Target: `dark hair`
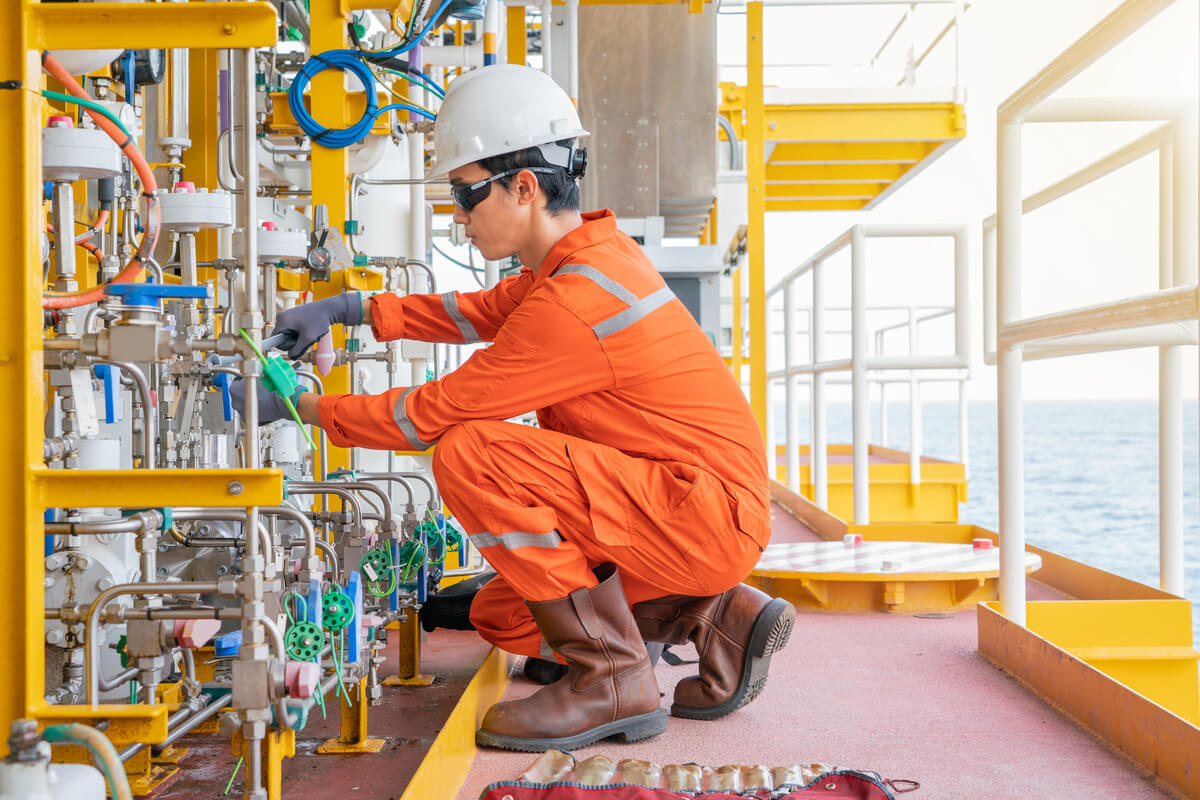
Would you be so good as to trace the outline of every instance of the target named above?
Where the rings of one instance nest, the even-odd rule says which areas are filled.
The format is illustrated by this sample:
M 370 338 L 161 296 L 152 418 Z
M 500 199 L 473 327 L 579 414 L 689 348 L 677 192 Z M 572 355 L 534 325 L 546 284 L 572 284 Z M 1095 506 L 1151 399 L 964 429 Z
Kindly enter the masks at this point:
M 582 208 L 578 182 L 570 176 L 565 168 L 548 163 L 537 146 L 480 160 L 479 165 L 493 175 L 515 169 L 526 167 L 550 167 L 554 171 L 549 173 L 539 172 L 534 173 L 539 185 L 546 197 L 546 211 L 553 216 L 563 209 L 578 211 Z M 503 177 L 496 182 L 508 189 L 514 176 Z M 557 143 L 567 148 L 572 144 L 572 140 L 564 140 Z

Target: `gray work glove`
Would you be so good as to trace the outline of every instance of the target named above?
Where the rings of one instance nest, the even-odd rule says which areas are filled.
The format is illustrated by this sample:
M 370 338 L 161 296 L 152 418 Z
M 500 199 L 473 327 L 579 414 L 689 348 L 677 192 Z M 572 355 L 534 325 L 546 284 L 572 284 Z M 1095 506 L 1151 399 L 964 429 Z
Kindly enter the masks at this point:
M 329 330 L 332 324 L 355 325 L 363 324 L 363 300 L 358 292 L 346 292 L 323 300 L 294 307 L 278 313 L 272 335 L 287 332 L 295 333 L 296 340 L 286 354 L 293 360 L 298 359 Z
M 258 412 L 258 424 L 262 425 L 284 419 L 293 419 L 283 399 L 266 388 L 261 379 L 257 384 Z M 245 380 L 239 377 L 230 384 L 230 397 L 233 408 L 244 417 L 245 413 Z M 308 389 L 300 387 L 292 398 L 293 405 L 295 405 L 300 395 Z

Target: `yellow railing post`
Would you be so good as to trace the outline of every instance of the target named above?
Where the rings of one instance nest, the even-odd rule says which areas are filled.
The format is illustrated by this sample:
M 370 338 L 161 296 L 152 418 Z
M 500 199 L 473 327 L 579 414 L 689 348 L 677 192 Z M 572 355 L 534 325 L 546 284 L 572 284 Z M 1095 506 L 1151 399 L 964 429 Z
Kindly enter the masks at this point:
M 750 335 L 750 400 L 752 409 L 764 438 L 767 427 L 766 333 L 765 260 L 765 219 L 766 203 L 765 180 L 765 119 L 763 89 L 763 0 L 755 0 L 746 4 L 747 24 L 747 67 L 748 73 L 746 121 L 748 206 L 747 256 Z
M 43 361 L 41 340 L 40 273 L 41 187 L 40 88 L 42 84 L 35 40 L 36 19 L 29 0 L 5 3 L 0 19 L 0 103 L 5 124 L 0 127 L 0 175 L 6 189 L 0 202 L 10 226 L 10 257 L 4 292 L 0 292 L 0 319 L 4 319 L 0 350 L 0 395 L 4 400 L 6 425 L 0 427 L 0 449 L 9 454 L 0 481 L 0 499 L 10 521 L 2 533 L 7 570 L 7 596 L 16 606 L 0 617 L 0 642 L 9 658 L 0 687 L 0 724 L 5 731 L 14 719 L 29 716 L 33 707 L 42 702 L 44 686 L 42 512 L 32 469 L 41 463 Z

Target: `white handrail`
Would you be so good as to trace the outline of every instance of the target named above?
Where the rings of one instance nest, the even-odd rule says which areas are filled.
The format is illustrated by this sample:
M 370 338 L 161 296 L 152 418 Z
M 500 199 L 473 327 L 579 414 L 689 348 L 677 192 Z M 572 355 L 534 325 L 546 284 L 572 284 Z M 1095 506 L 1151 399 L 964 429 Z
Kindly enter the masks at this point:
M 1003 613 L 1019 625 L 1026 625 L 1024 549 L 1023 364 L 1026 354 L 1057 355 L 1149 343 L 1160 345 L 1160 584 L 1166 592 L 1183 593 L 1181 361 L 1177 342 L 1188 330 L 1162 324 L 1195 319 L 1200 311 L 1196 285 L 1198 193 L 1196 119 L 1195 102 L 1119 98 L 1049 99 L 1051 94 L 1170 5 L 1173 0 L 1127 0 L 1011 96 L 998 109 L 997 154 L 997 211 L 993 232 L 989 220 L 984 222 L 985 353 L 995 348 L 998 377 L 1000 596 Z M 1159 292 L 1030 318 L 1021 317 L 1022 214 L 1059 198 L 1156 149 L 1160 158 L 1159 203 L 1160 211 Z M 1030 197 L 1022 199 L 1022 131 L 1024 122 L 1132 120 L 1164 120 L 1170 123 Z
M 900 382 L 910 385 L 910 481 L 915 484 L 921 483 L 921 416 L 920 383 L 933 379 L 959 382 L 960 456 L 965 460 L 967 450 L 964 382 L 969 378 L 969 336 L 970 316 L 966 225 L 873 225 L 854 225 L 793 270 L 767 292 L 768 299 L 782 293 L 784 368 L 768 372 L 768 382 L 784 384 L 786 459 L 789 488 L 799 493 L 798 395 L 794 384 L 807 381 L 811 390 L 811 414 L 810 459 L 814 501 L 820 508 L 828 508 L 826 412 L 826 387 L 832 373 L 849 372 L 852 389 L 854 501 L 854 522 L 869 523 L 870 482 L 869 477 L 870 385 L 877 382 L 881 388 L 881 406 L 886 408 L 885 385 Z M 872 238 L 948 237 L 954 240 L 955 305 L 867 307 L 867 275 L 866 240 Z M 835 309 L 824 306 L 825 261 L 848 246 L 851 252 L 851 357 L 826 359 L 824 343 L 832 332 L 825 329 L 825 313 Z M 919 324 L 948 316 L 955 317 L 955 352 L 949 355 L 919 353 Z M 884 333 L 902 328 L 908 329 L 909 353 L 886 356 L 882 351 Z M 907 321 L 871 329 L 868 323 L 869 315 L 881 311 L 907 311 Z M 812 301 L 808 308 L 796 308 L 794 282 L 812 273 Z M 805 363 L 796 358 L 798 335 L 808 335 L 809 360 Z M 794 315 L 798 312 L 809 315 L 807 334 L 794 324 Z M 774 465 L 773 413 L 768 415 L 771 461 Z M 771 340 L 775 314 L 767 314 L 767 342 Z

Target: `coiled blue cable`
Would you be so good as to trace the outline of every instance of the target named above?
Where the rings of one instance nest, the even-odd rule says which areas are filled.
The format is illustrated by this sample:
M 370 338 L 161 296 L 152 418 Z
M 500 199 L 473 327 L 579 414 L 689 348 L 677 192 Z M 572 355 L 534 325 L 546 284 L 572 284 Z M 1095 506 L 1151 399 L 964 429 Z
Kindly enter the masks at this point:
M 377 117 L 381 114 L 394 109 L 406 110 L 431 120 L 436 117 L 421 109 L 404 103 L 395 103 L 379 108 L 375 90 L 375 77 L 357 50 L 339 49 L 314 55 L 300 70 L 289 88 L 288 100 L 291 113 L 303 131 L 316 143 L 332 149 L 344 148 L 364 139 L 369 133 Z M 355 124 L 343 129 L 333 129 L 324 127 L 313 118 L 303 104 L 304 91 L 313 77 L 326 69 L 336 69 L 349 72 L 355 76 L 362 85 L 366 96 L 366 107 L 363 115 Z

